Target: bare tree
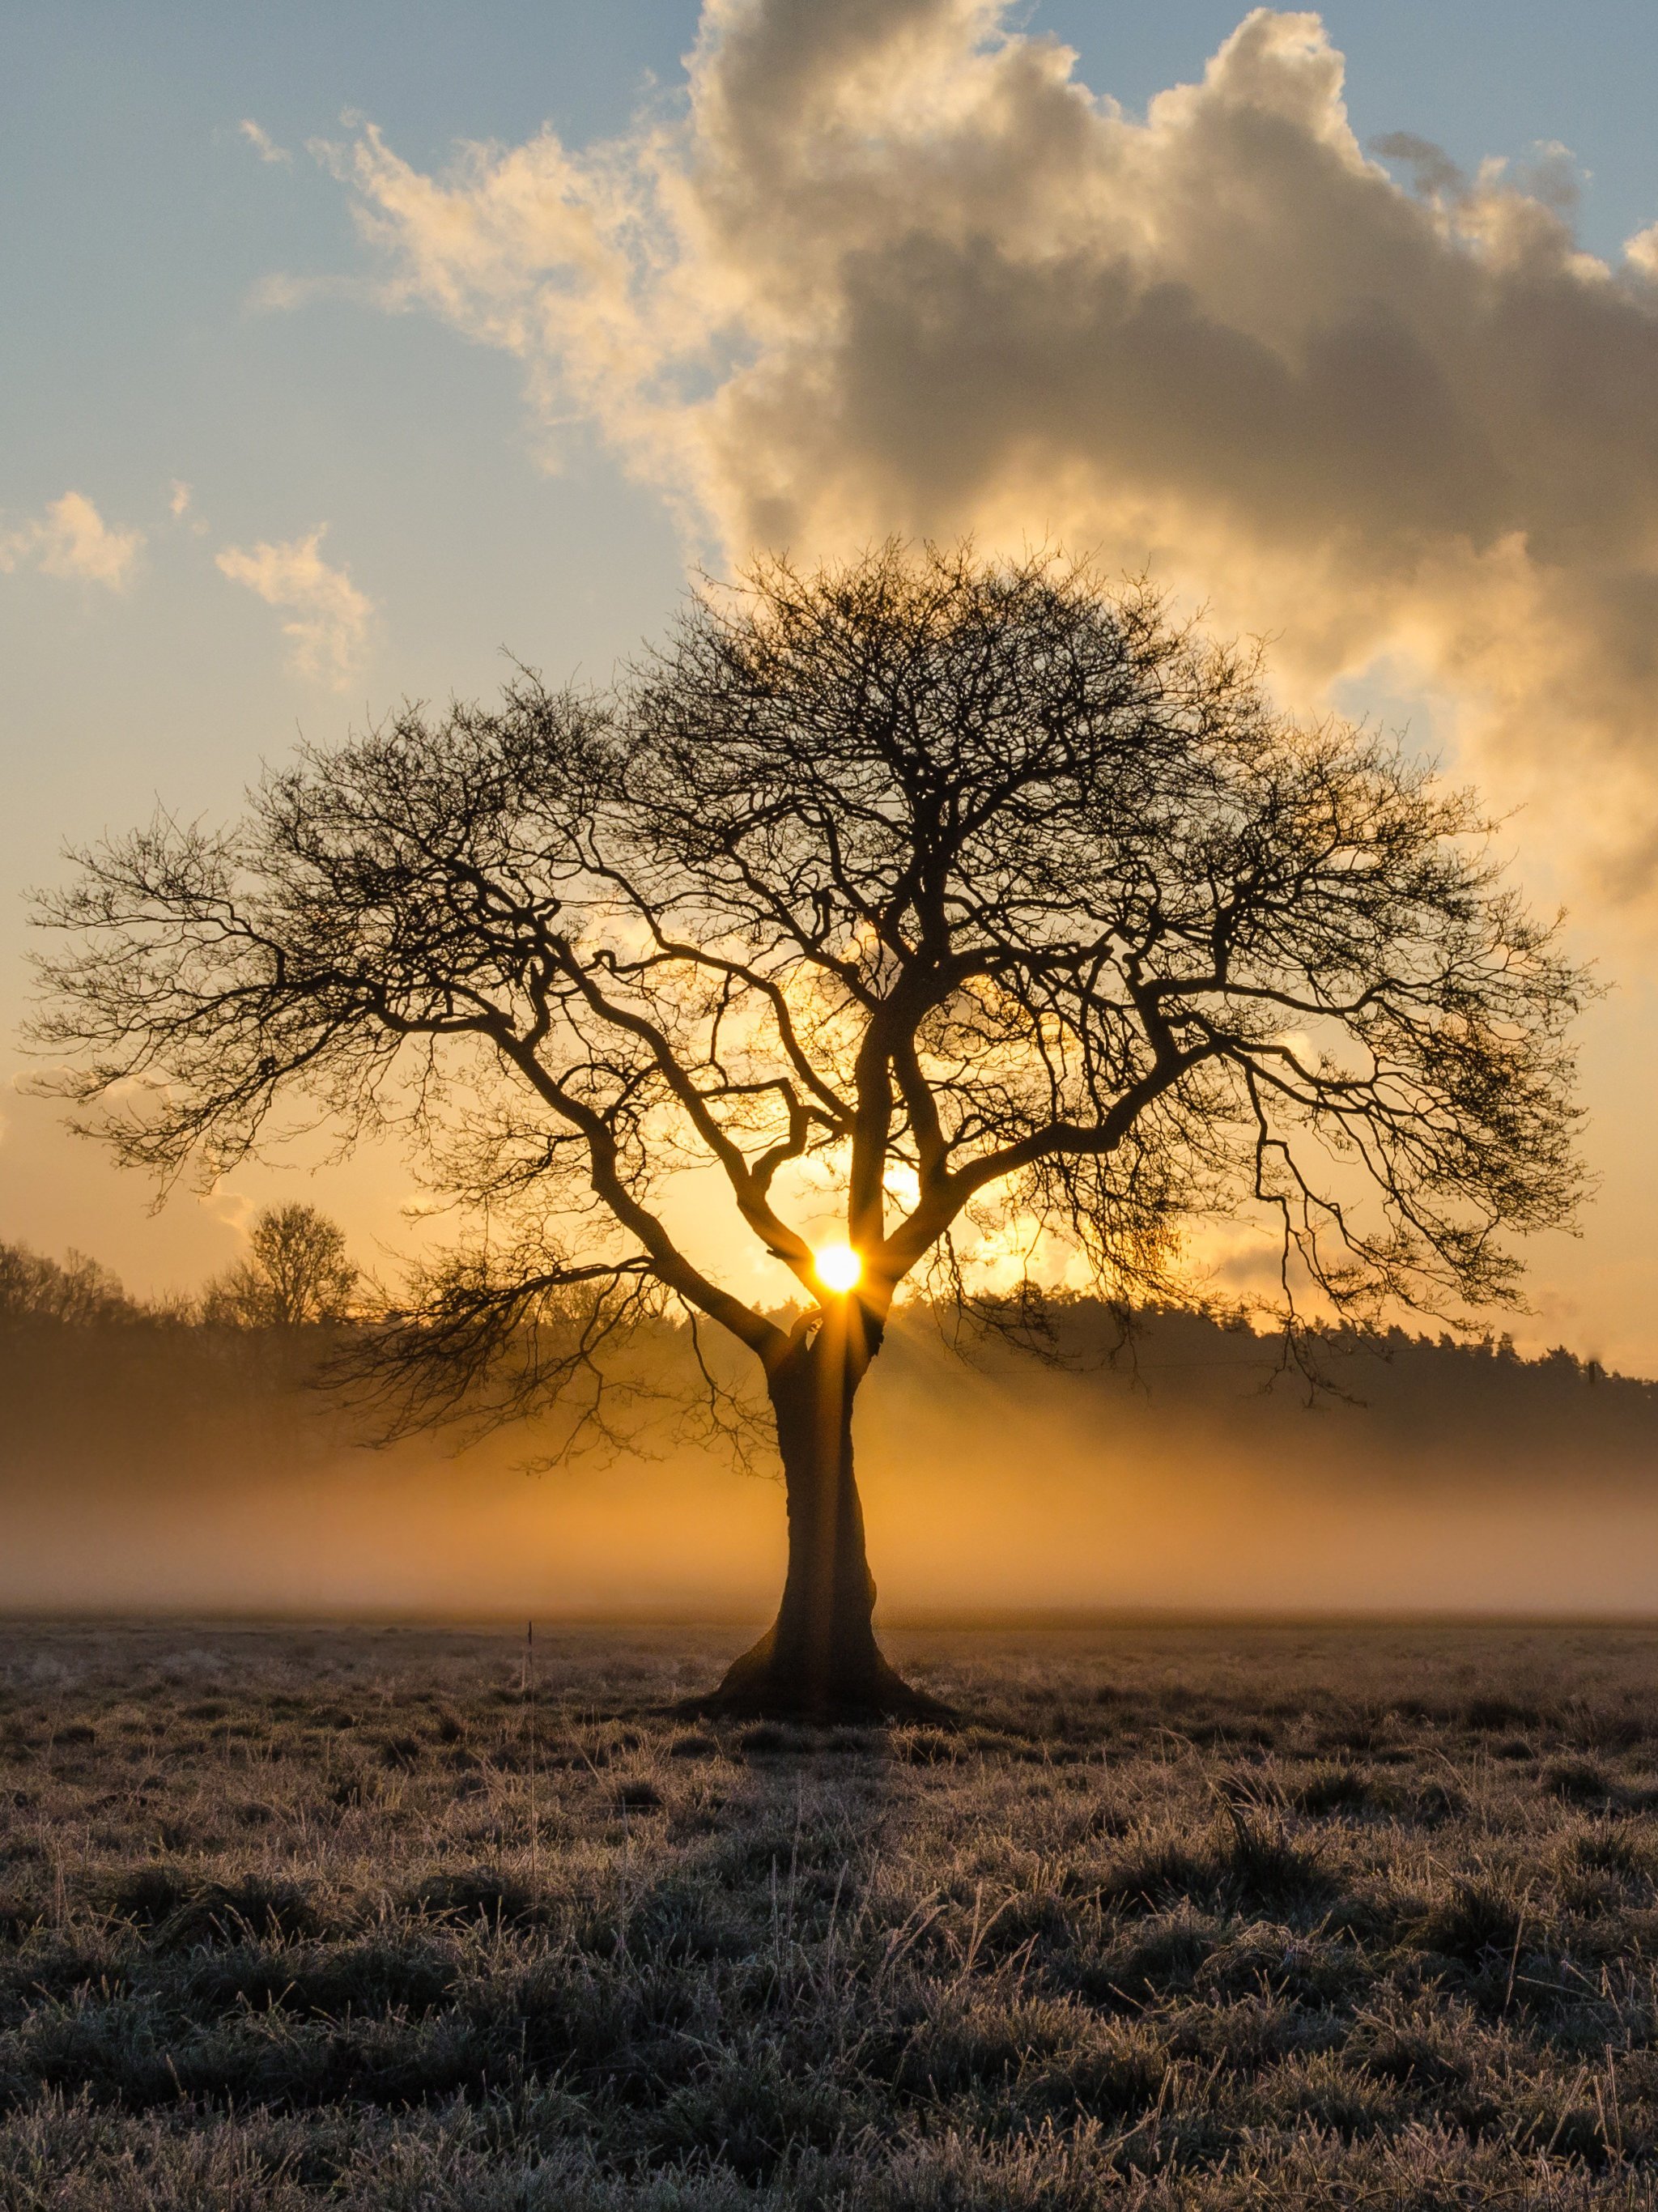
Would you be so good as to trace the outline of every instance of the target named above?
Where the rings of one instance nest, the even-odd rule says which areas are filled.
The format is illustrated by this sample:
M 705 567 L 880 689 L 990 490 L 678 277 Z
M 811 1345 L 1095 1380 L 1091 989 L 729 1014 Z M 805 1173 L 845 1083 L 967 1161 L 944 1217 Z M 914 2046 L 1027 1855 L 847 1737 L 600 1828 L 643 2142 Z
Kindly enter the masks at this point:
M 71 1248 L 62 1264 L 20 1244 L 0 1243 L 0 1326 L 15 1327 L 43 1322 L 57 1327 L 89 1328 L 134 1322 L 141 1317 L 141 1309 L 130 1299 L 117 1276 L 97 1261 Z
M 204 1318 L 244 1327 L 290 1329 L 337 1323 L 348 1317 L 358 1281 L 358 1269 L 346 1258 L 346 1239 L 339 1226 L 313 1206 L 293 1203 L 262 1209 L 248 1233 L 248 1256 L 209 1285 L 202 1301 Z
M 1304 729 L 1271 708 L 1252 661 L 1169 623 L 1155 596 L 1043 558 L 1011 564 L 896 545 L 811 576 L 767 562 L 737 592 L 695 596 L 670 642 L 603 701 L 516 682 L 500 710 L 416 711 L 266 778 L 241 825 L 219 834 L 167 822 L 82 855 L 79 880 L 45 910 L 76 942 L 46 966 L 46 1046 L 76 1055 L 73 1096 L 99 1101 L 119 1152 L 165 1175 L 221 1172 L 276 1132 L 277 1102 L 299 1092 L 360 1142 L 400 1126 L 444 1194 L 489 1229 L 425 1276 L 382 1354 L 436 1413 L 482 1376 L 507 1370 L 513 1407 L 561 1396 L 601 1419 L 606 1347 L 640 1320 L 675 1311 L 746 1346 L 769 1397 L 786 1479 L 790 1553 L 776 1623 L 731 1669 L 718 1695 L 739 1710 L 896 1711 L 911 1700 L 878 1649 L 851 1441 L 853 1404 L 906 1278 L 971 1297 L 974 1242 L 993 1231 L 1017 1261 L 1057 1239 L 1112 1298 L 1180 1294 L 1182 1226 L 1252 1211 L 1276 1225 L 1284 1291 L 1344 1314 L 1513 1302 L 1518 1274 L 1502 1234 L 1564 1223 L 1577 1194 L 1567 1031 L 1584 981 L 1500 880 L 1480 809 L 1375 734 L 1333 721 Z M 687 1169 L 710 1170 L 731 1204 L 730 1265 L 699 1260 L 671 1226 L 664 1194 Z M 744 1239 L 776 1258 L 810 1300 L 791 1327 L 736 1290 Z M 835 1252 L 810 1233 L 834 1206 Z

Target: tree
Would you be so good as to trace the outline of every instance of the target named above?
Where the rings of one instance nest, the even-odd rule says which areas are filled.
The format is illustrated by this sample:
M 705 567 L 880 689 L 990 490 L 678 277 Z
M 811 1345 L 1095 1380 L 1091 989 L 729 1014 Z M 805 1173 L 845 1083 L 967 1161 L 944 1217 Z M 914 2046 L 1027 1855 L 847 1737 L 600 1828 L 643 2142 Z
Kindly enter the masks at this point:
M 293 1203 L 263 1209 L 249 1231 L 249 1255 L 208 1287 L 203 1298 L 203 1317 L 246 1328 L 290 1329 L 338 1323 L 349 1316 L 359 1271 L 347 1260 L 345 1235 L 337 1224 L 312 1206 Z
M 96 1261 L 71 1249 L 62 1264 L 23 1245 L 0 1243 L 0 1326 L 18 1327 L 44 1322 L 56 1327 L 93 1328 L 133 1322 L 140 1317 L 140 1309 L 130 1299 L 118 1278 Z
M 428 1417 L 493 1373 L 506 1407 L 560 1400 L 601 1419 L 607 1348 L 641 1318 L 676 1312 L 745 1346 L 768 1395 L 786 1483 L 789 1565 L 777 1620 L 718 1693 L 734 1709 L 902 1711 L 910 1696 L 878 1651 L 852 1449 L 852 1407 L 907 1279 L 999 1314 L 974 1260 L 975 1238 L 1027 1256 L 1057 1241 L 1111 1298 L 1180 1295 L 1181 1226 L 1251 1208 L 1276 1224 L 1284 1291 L 1343 1315 L 1514 1302 L 1518 1269 L 1503 1234 L 1564 1223 L 1577 1192 L 1567 1030 L 1585 983 L 1501 880 L 1480 809 L 1375 733 L 1333 721 L 1302 728 L 1272 708 L 1253 661 L 1170 623 L 1149 590 L 1107 588 L 1084 568 L 889 545 L 843 568 L 759 565 L 738 591 L 694 596 L 670 641 L 604 698 L 514 681 L 498 711 L 418 709 L 266 777 L 241 824 L 220 834 L 167 821 L 91 852 L 44 916 L 74 939 L 46 968 L 46 1044 L 76 1055 L 72 1095 L 103 1103 L 119 1152 L 163 1174 L 221 1171 L 271 1136 L 278 1100 L 301 1092 L 358 1142 L 401 1127 L 436 1188 L 488 1230 L 424 1273 L 378 1352 Z M 712 1173 L 729 1203 L 732 1234 L 780 1261 L 809 1301 L 791 1322 L 730 1286 L 735 1267 L 694 1255 L 662 1200 L 687 1168 Z M 841 1249 L 819 1260 L 810 1231 L 834 1201 Z M 1019 1308 L 1039 1297 L 1040 1261 L 1015 1258 Z

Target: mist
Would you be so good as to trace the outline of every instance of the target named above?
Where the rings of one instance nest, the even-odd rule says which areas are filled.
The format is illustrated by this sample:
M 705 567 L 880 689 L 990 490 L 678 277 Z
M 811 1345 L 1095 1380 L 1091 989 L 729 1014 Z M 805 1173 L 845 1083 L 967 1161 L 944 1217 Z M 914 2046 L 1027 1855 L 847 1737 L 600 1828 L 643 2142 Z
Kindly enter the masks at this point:
M 894 1331 L 859 1401 L 857 1439 L 881 1619 L 1049 1617 L 1115 1612 L 1638 1614 L 1658 1610 L 1658 1389 L 1576 1362 L 1406 1338 L 1337 1340 L 1323 1348 L 1329 1390 L 1277 1372 L 1278 1344 L 1204 1316 L 1147 1316 L 1130 1351 L 1108 1361 L 1104 1316 L 1084 1305 L 1066 1326 L 1062 1370 L 993 1344 L 964 1362 L 920 1312 Z M 654 1430 L 641 1449 L 532 1471 L 549 1436 L 523 1424 L 462 1449 L 442 1437 L 366 1449 L 354 1418 L 308 1386 L 291 1350 L 187 1328 L 129 1325 L 8 1331 L 0 1342 L 8 1422 L 0 1445 L 0 1608 L 49 1613 L 762 1620 L 773 1609 L 785 1562 L 781 1485 Z

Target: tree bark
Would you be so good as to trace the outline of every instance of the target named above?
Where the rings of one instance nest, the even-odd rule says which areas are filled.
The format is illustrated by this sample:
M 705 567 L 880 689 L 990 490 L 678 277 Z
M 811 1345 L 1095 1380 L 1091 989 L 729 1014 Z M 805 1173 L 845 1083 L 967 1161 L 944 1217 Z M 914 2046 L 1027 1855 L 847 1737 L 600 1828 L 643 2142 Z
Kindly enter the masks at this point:
M 882 1655 L 872 1628 L 876 1586 L 867 1563 L 863 1515 L 853 1466 L 852 1419 L 856 1390 L 880 1346 L 883 1323 L 854 1296 L 834 1300 L 815 1332 L 795 1343 L 768 1378 L 785 1477 L 788 1525 L 787 1571 L 777 1619 L 762 1638 L 735 1662 L 705 1705 L 712 1711 L 825 1720 L 944 1715 L 948 1708 L 905 1683 Z

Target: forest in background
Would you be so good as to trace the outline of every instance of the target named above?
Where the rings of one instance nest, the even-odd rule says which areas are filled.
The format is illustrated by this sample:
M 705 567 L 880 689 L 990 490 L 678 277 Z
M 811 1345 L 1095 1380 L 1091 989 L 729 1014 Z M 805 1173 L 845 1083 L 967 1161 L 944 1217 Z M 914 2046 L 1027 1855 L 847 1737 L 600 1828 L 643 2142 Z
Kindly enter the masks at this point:
M 1640 1613 L 1658 1609 L 1658 1383 L 1611 1374 L 1562 1350 L 1527 1360 L 1504 1342 L 1339 1330 L 1315 1340 L 1324 1389 L 1284 1365 L 1282 1342 L 1223 1312 L 1145 1311 L 1125 1346 L 1110 1310 L 1085 1298 L 1058 1309 L 1047 1362 L 992 1336 L 957 1350 L 944 1316 L 915 1304 L 893 1330 L 859 1413 L 859 1444 L 883 1609 L 890 1619 L 1151 1609 Z M 319 1288 L 284 1304 L 255 1255 L 194 1300 L 139 1301 L 95 1262 L 0 1246 L 0 1607 L 15 1609 L 759 1618 L 783 1543 L 780 1489 L 738 1473 L 718 1437 L 679 1437 L 671 1413 L 695 1382 L 689 1339 L 664 1327 L 629 1352 L 633 1379 L 662 1395 L 628 1451 L 589 1451 L 546 1468 L 549 1433 L 531 1422 L 471 1440 L 461 1430 L 371 1449 L 365 1414 L 318 1385 L 330 1358 L 355 1332 L 349 1263 L 325 1237 Z

